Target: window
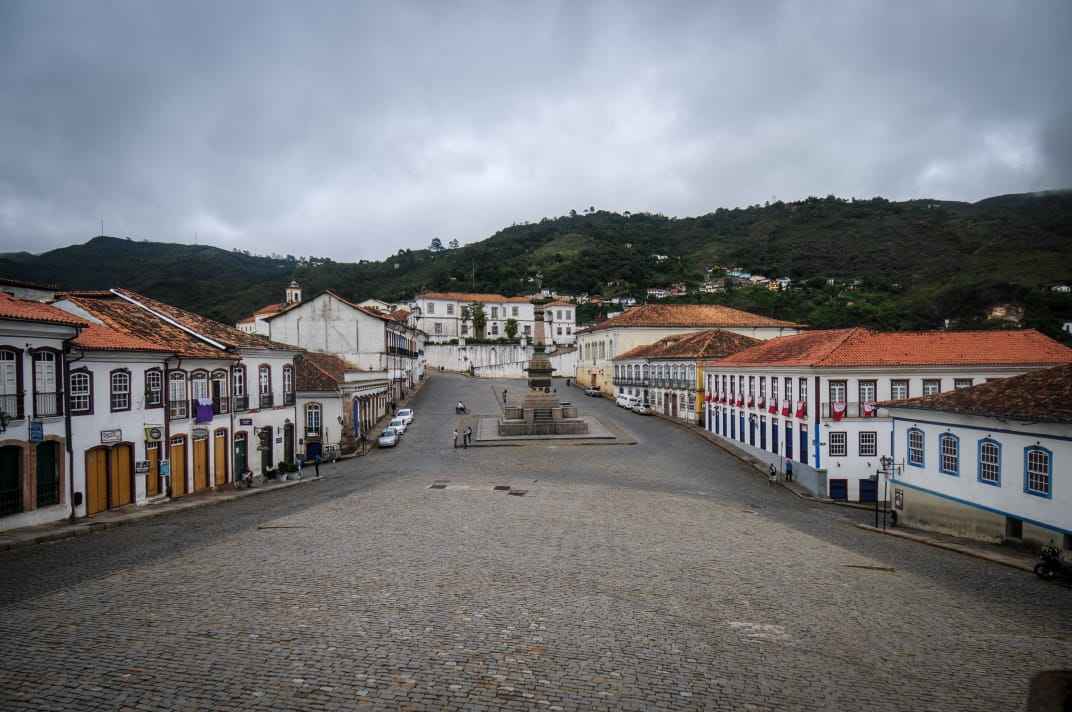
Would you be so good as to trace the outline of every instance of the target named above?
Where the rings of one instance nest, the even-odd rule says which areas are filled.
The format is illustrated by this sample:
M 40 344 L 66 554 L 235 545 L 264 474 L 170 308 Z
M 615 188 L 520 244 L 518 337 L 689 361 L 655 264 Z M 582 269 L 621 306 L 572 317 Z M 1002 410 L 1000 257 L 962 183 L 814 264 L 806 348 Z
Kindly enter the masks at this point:
M 449 315 L 454 315 L 454 309 L 455 305 L 453 304 L 447 304 L 446 307 L 446 314 Z
M 792 402 L 793 380 L 791 377 L 785 377 L 784 382 L 784 399 L 788 402 Z
M 572 326 L 568 325 L 567 325 L 566 329 L 566 333 L 567 335 L 571 335 L 572 333 Z
M 12 418 L 22 417 L 23 413 L 23 401 L 21 391 L 21 353 L 12 349 L 1 349 L 0 354 L 0 411 Z
M 760 398 L 764 398 L 766 394 L 766 377 L 761 376 L 759 379 L 759 389 L 758 394 Z
M 954 381 L 954 389 L 957 390 L 969 388 L 973 385 L 973 379 L 969 378 L 955 378 Z
M 271 388 L 271 373 L 270 366 L 266 365 L 261 365 L 258 370 L 259 386 L 258 392 L 260 396 L 270 396 L 272 391 Z
M 1001 473 L 1001 444 L 992 439 L 986 438 L 979 441 L 978 454 L 978 480 L 983 483 L 1000 487 Z
M 1025 476 L 1024 491 L 1029 494 L 1045 497 L 1051 497 L 1052 467 L 1052 452 L 1039 446 L 1032 446 L 1025 449 Z
M 498 335 L 499 331 L 499 327 L 498 322 L 492 322 L 490 326 L 490 331 L 491 335 Z
M 829 433 L 829 455 L 832 457 L 842 457 L 847 456 L 847 433 L 843 431 Z
M 467 336 L 469 332 L 469 328 L 467 323 L 463 321 L 461 325 L 461 335 L 463 336 Z
M 211 400 L 208 372 L 204 371 L 196 371 L 190 374 L 190 396 L 191 400 Z
M 748 376 L 748 394 L 750 397 L 754 395 L 755 389 L 755 376 Z
M 877 382 L 873 380 L 868 381 L 859 381 L 858 384 L 859 401 L 861 404 L 868 403 L 873 403 L 877 401 Z
M 441 322 L 435 322 L 433 325 L 433 331 L 435 335 L 442 335 L 443 331 L 443 326 Z
M 808 396 L 807 379 L 802 377 L 798 381 L 798 398 L 800 401 L 807 402 Z
M 149 369 L 144 372 L 145 386 L 145 407 L 160 407 L 163 403 L 163 377 L 162 370 L 158 368 Z
M 558 337 L 559 335 L 560 337 L 563 333 L 562 326 L 561 327 L 560 325 L 556 327 Z
M 878 437 L 877 432 L 871 431 L 865 431 L 858 434 L 858 453 L 860 457 L 873 457 L 877 456 L 877 445 Z
M 435 304 L 431 302 L 429 302 L 426 306 L 426 310 L 427 314 L 434 314 L 435 312 Z
M 515 306 L 514 305 L 511 309 L 511 315 L 516 318 L 519 314 L 519 307 Z
M 843 403 L 846 401 L 847 393 L 847 385 L 845 381 L 830 381 L 828 385 L 829 387 L 830 403 Z
M 924 379 L 923 384 L 923 396 L 940 394 L 941 387 L 941 383 L 940 379 Z
M 771 403 L 776 405 L 778 401 L 778 377 L 771 377 Z
M 305 411 L 306 429 L 307 434 L 314 435 L 319 435 L 321 427 L 321 406 L 316 403 L 311 403 L 306 405 Z
M 110 372 L 110 401 L 111 411 L 113 412 L 130 410 L 131 405 L 130 400 L 130 372 L 124 369 L 121 369 Z
M 57 376 L 59 361 L 58 353 L 51 350 L 40 350 L 33 353 L 34 395 L 34 413 L 38 416 L 54 416 L 62 414 L 57 384 Z
M 917 428 L 912 428 L 908 430 L 907 439 L 907 444 L 908 464 L 917 467 L 924 467 L 924 447 L 925 441 L 923 431 Z
M 282 369 L 283 383 L 283 390 L 284 394 L 291 394 L 294 390 L 294 385 L 293 368 L 289 365 L 284 365 Z
M 498 319 L 499 315 L 499 309 L 497 306 L 493 306 L 492 308 L 491 306 L 491 318 L 494 319 Z
M 169 389 L 168 393 L 169 409 L 169 416 L 173 419 L 179 419 L 188 417 L 187 384 L 187 377 L 185 372 L 177 371 L 179 372 L 172 372 L 169 376 Z
M 941 473 L 957 476 L 959 475 L 959 438 L 949 433 L 946 433 L 939 436 L 939 448 L 940 454 L 939 469 Z
M 906 379 L 896 379 L 891 381 L 891 400 L 903 400 L 909 398 L 909 381 Z
M 525 324 L 523 328 L 523 332 L 526 336 L 530 336 L 531 334 L 532 328 L 531 330 L 531 325 L 527 324 Z
M 246 394 L 246 372 L 244 366 L 235 366 L 232 375 L 232 392 L 235 397 L 244 397 Z
M 70 372 L 70 405 L 72 414 L 92 414 L 92 378 L 90 372 L 84 368 Z

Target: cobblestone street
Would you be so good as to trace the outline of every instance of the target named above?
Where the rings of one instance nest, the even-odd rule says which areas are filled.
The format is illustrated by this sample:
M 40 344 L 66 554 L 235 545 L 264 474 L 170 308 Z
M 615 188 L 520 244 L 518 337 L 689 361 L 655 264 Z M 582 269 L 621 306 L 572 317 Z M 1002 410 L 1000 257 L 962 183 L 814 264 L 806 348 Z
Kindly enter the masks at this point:
M 76 539 L 0 552 L 0 709 L 215 709 L 489 709 L 950 710 L 1021 709 L 1032 674 L 1072 666 L 1072 591 L 1005 567 L 855 528 L 870 513 L 800 500 L 699 437 L 656 417 L 643 418 L 570 389 L 582 412 L 626 430 L 638 444 L 451 448 L 454 402 L 463 399 L 476 414 L 497 413 L 496 392 L 524 385 L 436 374 L 411 403 L 418 416 L 398 448 L 325 467 L 322 481 L 209 507 L 163 516 Z M 523 496 L 493 490 L 509 484 Z

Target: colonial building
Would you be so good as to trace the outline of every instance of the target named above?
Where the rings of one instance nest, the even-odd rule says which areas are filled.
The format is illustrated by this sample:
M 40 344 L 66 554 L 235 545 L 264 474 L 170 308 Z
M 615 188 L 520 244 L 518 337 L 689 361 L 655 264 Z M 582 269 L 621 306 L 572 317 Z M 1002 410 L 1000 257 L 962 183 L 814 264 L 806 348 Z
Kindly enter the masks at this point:
M 70 459 L 63 383 L 69 344 L 88 323 L 61 310 L 30 300 L 18 299 L 0 292 L 0 530 L 33 525 L 66 518 L 71 512 Z
M 881 404 L 892 420 L 891 455 L 901 465 L 888 483 L 892 504 L 901 521 L 913 526 L 993 541 L 1010 540 L 1044 544 L 1052 541 L 1067 552 L 1072 550 L 1072 415 L 1072 365 L 1065 365 L 944 393 Z
M 389 313 L 352 303 L 330 289 L 307 301 L 295 301 L 265 318 L 269 338 L 307 351 L 339 355 L 357 371 L 365 371 L 370 380 L 381 380 L 391 384 L 392 401 L 396 401 L 423 378 L 424 364 L 423 353 L 424 333 L 410 324 L 409 312 L 400 311 Z
M 558 300 L 543 304 L 546 325 L 545 332 L 548 343 L 559 345 L 570 345 L 576 342 L 576 307 L 572 302 Z
M 298 377 L 298 405 L 305 422 L 306 453 L 311 458 L 323 448 L 337 447 L 343 452 L 352 450 L 363 435 L 372 440 L 372 430 L 378 421 L 390 412 L 387 381 L 370 378 L 368 373 L 357 369 L 339 356 L 306 351 L 297 361 Z
M 728 331 L 714 329 L 665 337 L 653 344 L 636 347 L 614 358 L 614 383 L 617 392 L 635 396 L 664 415 L 695 423 L 701 414 L 704 400 L 702 365 L 705 359 L 715 359 L 724 357 L 760 343 L 757 339 Z
M 267 337 L 269 332 L 267 321 L 268 317 L 272 316 L 288 306 L 302 301 L 302 289 L 297 281 L 291 281 L 285 291 L 285 302 L 268 304 L 236 323 L 236 328 L 248 334 L 258 334 Z
M 19 299 L 41 302 L 51 302 L 58 288 L 54 285 L 49 285 L 10 278 L 0 278 L 0 293 Z
M 769 318 L 720 305 L 673 305 L 649 304 L 629 309 L 624 313 L 578 332 L 577 340 L 580 356 L 576 377 L 578 384 L 595 386 L 610 394 L 613 389 L 613 358 L 636 347 L 653 343 L 664 337 L 710 329 L 722 329 L 761 340 L 799 332 L 799 324 Z
M 247 470 L 263 473 L 276 469 L 280 461 L 293 462 L 296 453 L 298 416 L 295 403 L 294 349 L 123 289 L 105 291 L 60 293 L 55 306 L 98 327 L 71 350 L 79 359 L 67 375 L 73 438 L 72 479 L 78 517 L 134 501 L 163 494 L 172 497 L 223 486 Z
M 427 334 L 430 343 L 444 343 L 453 339 L 472 338 L 498 338 L 506 335 L 506 322 L 512 318 L 518 325 L 517 336 L 532 338 L 534 331 L 534 307 L 527 297 L 509 297 L 499 294 L 465 293 L 459 292 L 426 292 L 417 295 L 414 300 L 413 309 L 417 327 Z M 483 309 L 485 320 L 485 334 L 476 335 L 472 318 L 462 318 L 471 312 L 472 305 L 478 305 Z
M 836 499 L 872 501 L 879 495 L 875 475 L 882 457 L 891 454 L 892 421 L 876 406 L 879 401 L 937 394 L 1072 361 L 1072 350 L 1033 330 L 956 332 L 947 331 L 882 333 L 858 328 L 809 332 L 770 340 L 725 358 L 705 363 L 706 391 L 713 396 L 706 419 L 706 428 L 732 445 L 780 466 L 791 459 L 797 480 L 815 494 Z

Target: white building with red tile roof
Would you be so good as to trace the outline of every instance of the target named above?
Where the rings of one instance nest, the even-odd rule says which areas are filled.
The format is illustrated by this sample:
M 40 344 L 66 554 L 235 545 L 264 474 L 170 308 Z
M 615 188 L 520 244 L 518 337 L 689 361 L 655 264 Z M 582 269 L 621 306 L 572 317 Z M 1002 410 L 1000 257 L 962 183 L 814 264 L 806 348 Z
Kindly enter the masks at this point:
M 577 343 L 580 351 L 576 379 L 580 385 L 598 387 L 605 393 L 612 393 L 613 358 L 639 346 L 650 345 L 665 337 L 711 329 L 720 329 L 762 340 L 799 332 L 801 325 L 719 305 L 682 305 L 648 304 L 631 308 L 619 315 L 577 332 Z
M 1072 547 L 1072 365 L 1064 365 L 935 395 L 882 403 L 892 422 L 892 458 L 902 465 L 889 481 L 892 504 L 899 521 L 911 526 L 995 542 L 1009 540 L 1045 544 L 1051 541 L 1068 555 Z
M 797 480 L 816 495 L 868 502 L 876 497 L 877 483 L 874 478 L 881 457 L 891 453 L 892 420 L 876 406 L 879 401 L 937 394 L 1072 361 L 1072 350 L 1034 330 L 994 331 L 941 331 L 885 333 L 858 328 L 807 332 L 770 340 L 727 357 L 705 363 L 705 391 L 712 400 L 707 407 L 706 428 L 730 444 L 781 466 L 791 460 Z
M 71 513 L 70 461 L 66 428 L 66 414 L 63 375 L 68 362 L 68 345 L 89 324 L 84 320 L 45 304 L 0 293 L 0 530 L 40 524 L 63 519 Z
M 534 305 L 529 297 L 521 296 L 508 297 L 501 294 L 456 292 L 422 292 L 413 299 L 413 312 L 419 328 L 427 334 L 430 343 L 446 343 L 453 340 L 478 338 L 495 339 L 505 337 L 507 321 L 514 320 L 518 325 L 517 336 L 531 340 L 535 332 L 534 323 Z M 477 304 L 483 311 L 486 323 L 484 334 L 477 334 L 471 318 L 464 318 L 472 309 Z M 562 302 L 557 308 L 563 315 L 562 319 L 555 320 L 555 313 L 545 315 L 546 321 L 563 327 L 563 333 L 569 317 L 565 313 L 567 303 Z M 554 342 L 552 331 L 550 343 L 572 343 L 564 338 Z M 571 326 L 569 335 L 562 333 L 563 337 L 572 336 L 574 330 Z M 571 314 L 573 305 L 569 304 Z

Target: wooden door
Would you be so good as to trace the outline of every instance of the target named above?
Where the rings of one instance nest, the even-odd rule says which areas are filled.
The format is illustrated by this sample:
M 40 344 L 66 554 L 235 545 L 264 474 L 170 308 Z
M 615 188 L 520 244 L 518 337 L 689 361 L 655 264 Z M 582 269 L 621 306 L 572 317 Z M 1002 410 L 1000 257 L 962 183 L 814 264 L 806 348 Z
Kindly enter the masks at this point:
M 109 507 L 114 508 L 124 506 L 133 502 L 133 484 L 132 447 L 127 444 L 121 444 L 112 448 L 111 455 L 112 462 L 110 470 Z
M 208 488 L 208 471 L 209 465 L 208 438 L 207 437 L 195 438 L 193 442 L 193 472 L 194 478 L 193 487 L 195 492 L 204 490 Z
M 238 432 L 235 436 L 235 443 L 236 481 L 249 469 L 248 460 L 248 442 L 246 432 Z
M 171 497 L 180 497 L 186 494 L 186 439 L 181 437 L 171 438 L 170 453 L 170 467 Z
M 146 442 L 146 454 L 149 465 L 149 471 L 146 477 L 146 493 L 148 497 L 153 497 L 159 495 L 159 474 L 160 444 L 157 442 Z
M 108 451 L 102 447 L 86 451 L 86 461 L 85 465 L 86 475 L 86 503 L 87 515 L 92 515 L 108 509 Z
M 214 460 L 214 484 L 218 487 L 227 483 L 227 461 L 228 457 L 227 444 L 227 434 L 225 430 L 217 430 L 214 436 L 213 452 Z

